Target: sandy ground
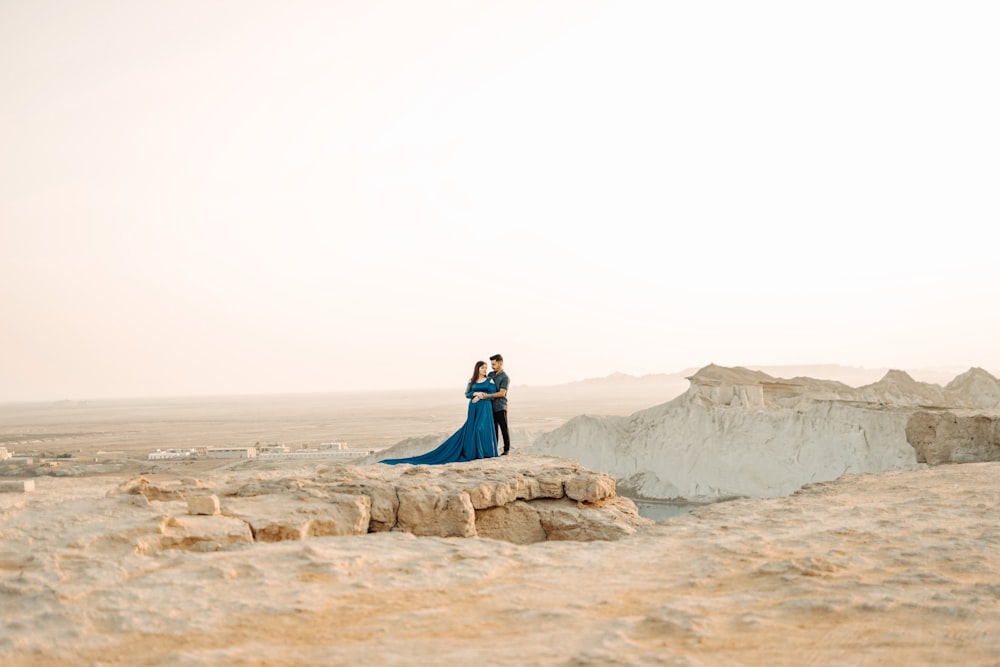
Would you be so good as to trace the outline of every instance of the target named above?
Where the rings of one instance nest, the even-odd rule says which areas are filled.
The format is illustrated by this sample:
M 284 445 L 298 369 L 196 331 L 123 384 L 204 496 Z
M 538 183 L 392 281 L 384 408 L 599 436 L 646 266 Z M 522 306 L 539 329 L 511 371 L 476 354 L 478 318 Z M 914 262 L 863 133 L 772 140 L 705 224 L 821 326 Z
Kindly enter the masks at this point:
M 5 667 L 48 665 L 628 665 L 1000 665 L 1000 464 L 967 464 L 907 472 L 851 476 L 810 487 L 787 498 L 729 501 L 661 522 L 627 540 L 593 543 L 554 542 L 523 546 L 483 539 L 418 538 L 394 533 L 267 544 L 217 553 L 168 552 L 152 557 L 129 553 L 126 527 L 105 514 L 105 493 L 118 482 L 113 478 L 41 479 L 34 494 L 0 494 L 0 649 Z
M 294 447 L 341 439 L 354 446 L 380 448 L 409 437 L 451 432 L 464 418 L 464 398 L 435 392 L 406 397 L 363 395 L 117 401 L 0 406 L 0 445 L 21 451 L 71 452 L 78 458 L 48 471 L 91 465 L 84 476 L 31 476 L 38 488 L 32 493 L 0 493 L 0 666 L 68 665 L 530 665 L 1000 665 L 1000 464 L 970 464 L 896 473 L 846 476 L 781 499 L 725 501 L 665 520 L 624 541 L 593 543 L 556 542 L 522 546 L 483 539 L 418 538 L 398 533 L 266 544 L 216 553 L 169 551 L 150 557 L 135 552 L 130 525 L 106 494 L 134 474 L 207 478 L 229 462 L 201 461 L 157 464 L 143 460 L 150 449 L 281 442 Z M 522 443 L 578 414 L 628 414 L 673 398 L 669 390 L 644 388 L 612 395 L 581 388 L 521 391 L 512 406 L 512 423 Z M 0 464 L 5 481 L 29 477 L 8 464 Z

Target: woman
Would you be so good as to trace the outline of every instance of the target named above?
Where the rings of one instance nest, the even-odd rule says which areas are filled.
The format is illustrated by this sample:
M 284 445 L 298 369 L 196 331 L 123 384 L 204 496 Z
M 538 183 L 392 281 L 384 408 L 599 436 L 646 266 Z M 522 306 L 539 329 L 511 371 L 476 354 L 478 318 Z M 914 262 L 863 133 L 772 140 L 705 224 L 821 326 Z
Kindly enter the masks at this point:
M 408 458 L 388 459 L 380 462 L 388 464 L 440 464 L 488 458 L 497 456 L 497 442 L 491 400 L 480 398 L 484 394 L 495 393 L 496 387 L 493 380 L 487 377 L 487 365 L 485 361 L 478 361 L 474 367 L 474 371 L 466 389 L 466 398 L 470 399 L 467 420 L 461 428 L 437 448 L 424 454 Z

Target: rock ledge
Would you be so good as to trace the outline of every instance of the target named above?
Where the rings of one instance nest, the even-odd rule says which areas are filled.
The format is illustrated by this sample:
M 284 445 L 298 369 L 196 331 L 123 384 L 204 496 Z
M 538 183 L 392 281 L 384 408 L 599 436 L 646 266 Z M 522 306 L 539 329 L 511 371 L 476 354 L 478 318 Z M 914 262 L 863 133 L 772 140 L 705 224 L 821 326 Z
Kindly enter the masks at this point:
M 522 544 L 553 540 L 615 540 L 653 522 L 639 516 L 633 501 L 616 495 L 614 477 L 585 469 L 570 459 L 522 455 L 438 466 L 386 465 L 294 465 L 248 463 L 207 480 L 140 477 L 124 482 L 108 494 L 160 514 L 155 533 L 136 542 L 140 552 L 177 548 L 208 552 L 248 544 L 341 535 L 359 535 L 373 532 L 400 531 L 420 536 L 455 537 L 487 537 Z

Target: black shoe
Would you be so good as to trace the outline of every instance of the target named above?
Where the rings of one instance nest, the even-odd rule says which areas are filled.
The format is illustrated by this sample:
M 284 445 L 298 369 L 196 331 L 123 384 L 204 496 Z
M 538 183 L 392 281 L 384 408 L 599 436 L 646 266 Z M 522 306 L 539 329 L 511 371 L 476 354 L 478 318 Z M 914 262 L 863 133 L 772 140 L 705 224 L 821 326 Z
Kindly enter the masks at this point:
M 509 450 L 504 450 L 501 454 L 501 456 L 506 456 L 510 454 Z

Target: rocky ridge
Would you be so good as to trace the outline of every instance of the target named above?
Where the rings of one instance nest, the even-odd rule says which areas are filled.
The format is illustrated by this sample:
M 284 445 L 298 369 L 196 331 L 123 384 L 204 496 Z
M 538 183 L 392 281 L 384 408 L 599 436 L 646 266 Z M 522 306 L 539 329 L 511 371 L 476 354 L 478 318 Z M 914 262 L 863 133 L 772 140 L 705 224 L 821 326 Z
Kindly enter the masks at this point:
M 629 535 L 650 521 L 639 516 L 633 501 L 616 495 L 614 478 L 590 471 L 573 462 L 538 456 L 520 456 L 438 466 L 262 465 L 255 462 L 212 475 L 209 480 L 145 476 L 129 479 L 110 489 L 95 512 L 79 517 L 79 523 L 103 523 L 132 549 L 148 555 L 171 549 L 213 551 L 260 543 L 384 532 L 406 532 L 418 536 L 455 537 L 487 537 L 523 544 L 553 540 L 607 540 Z
M 1000 381 L 982 369 L 972 368 L 945 386 L 915 381 L 906 372 L 891 370 L 877 382 L 856 388 L 834 381 L 810 378 L 779 379 L 760 371 L 709 365 L 689 377 L 689 390 L 673 400 L 626 417 L 582 415 L 535 439 L 534 451 L 549 455 L 573 458 L 589 469 L 605 471 L 617 478 L 620 488 L 639 497 L 707 502 L 734 497 L 771 497 L 789 494 L 806 483 L 832 480 L 844 474 L 913 469 L 921 464 L 905 434 L 907 421 L 915 411 L 954 408 L 996 410 L 1000 401 Z

